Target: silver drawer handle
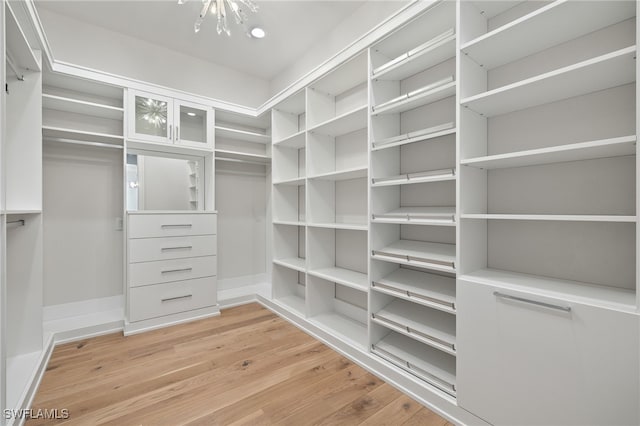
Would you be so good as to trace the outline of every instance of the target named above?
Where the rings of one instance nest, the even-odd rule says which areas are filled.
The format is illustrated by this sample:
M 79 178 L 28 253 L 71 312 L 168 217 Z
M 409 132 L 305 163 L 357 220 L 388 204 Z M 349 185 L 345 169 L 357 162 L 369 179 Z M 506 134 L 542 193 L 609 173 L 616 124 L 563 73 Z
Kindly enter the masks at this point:
M 178 300 L 191 298 L 193 296 L 192 294 L 188 294 L 188 295 L 174 297 L 161 299 L 161 302 L 175 301 Z
M 165 247 L 161 248 L 161 251 L 176 250 L 189 250 L 193 248 L 193 246 L 179 246 L 175 247 Z
M 515 301 L 520 302 L 531 304 L 547 308 L 564 311 L 565 312 L 571 312 L 571 307 L 547 303 L 529 299 L 513 296 L 498 292 L 499 291 L 494 291 L 493 293 L 496 297 Z
M 192 267 L 188 267 L 188 268 L 175 269 L 169 270 L 165 270 L 161 271 L 161 274 L 171 273 L 182 272 L 191 272 L 193 268 Z
M 160 228 L 184 228 L 182 227 L 190 228 L 194 225 L 191 224 L 165 224 L 160 226 L 162 227 Z

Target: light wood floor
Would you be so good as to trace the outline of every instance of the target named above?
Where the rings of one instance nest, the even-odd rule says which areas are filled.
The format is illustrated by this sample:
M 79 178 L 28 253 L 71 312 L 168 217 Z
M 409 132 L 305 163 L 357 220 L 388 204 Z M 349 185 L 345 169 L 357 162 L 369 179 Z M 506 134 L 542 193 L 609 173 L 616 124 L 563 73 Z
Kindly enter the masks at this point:
M 127 337 L 113 334 L 59 346 L 55 349 L 33 404 L 34 409 L 68 409 L 70 417 L 65 424 L 156 425 L 194 425 L 227 424 L 242 425 L 283 424 L 297 426 L 311 424 L 428 425 L 451 426 L 445 420 L 259 305 L 251 304 L 222 311 L 222 316 Z M 27 422 L 30 426 L 47 423 L 38 419 Z M 63 424 L 60 419 L 49 424 Z

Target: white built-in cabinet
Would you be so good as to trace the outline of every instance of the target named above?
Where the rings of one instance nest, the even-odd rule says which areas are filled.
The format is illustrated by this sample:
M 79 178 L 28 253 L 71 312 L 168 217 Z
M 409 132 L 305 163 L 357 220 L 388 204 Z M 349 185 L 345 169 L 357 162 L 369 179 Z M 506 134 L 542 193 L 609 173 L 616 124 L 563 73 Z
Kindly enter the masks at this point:
M 203 149 L 213 149 L 214 143 L 214 118 L 213 109 L 208 106 L 156 94 L 133 90 L 128 90 L 128 126 L 127 135 L 129 139 L 155 143 L 170 144 Z
M 418 396 L 459 416 L 458 407 L 491 424 L 637 424 L 640 372 L 637 261 L 637 1 L 512 1 L 490 2 L 465 0 L 436 2 L 423 13 L 356 56 L 274 107 L 272 114 L 273 142 L 273 302 L 294 320 L 328 334 L 347 352 L 361 351 L 360 359 L 381 360 L 396 371 L 407 388 L 422 383 Z

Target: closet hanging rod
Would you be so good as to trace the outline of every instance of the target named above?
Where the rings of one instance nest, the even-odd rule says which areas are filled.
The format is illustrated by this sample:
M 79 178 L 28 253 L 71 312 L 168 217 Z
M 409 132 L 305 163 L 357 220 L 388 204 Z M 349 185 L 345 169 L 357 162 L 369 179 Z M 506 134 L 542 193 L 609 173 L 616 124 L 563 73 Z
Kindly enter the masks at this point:
M 237 159 L 222 157 L 215 157 L 215 160 L 220 161 L 231 162 L 238 163 L 253 164 L 257 165 L 266 166 L 269 164 L 265 162 L 254 161 L 250 160 Z
M 24 219 L 20 219 L 20 220 L 11 221 L 7 221 L 6 224 L 8 225 L 12 225 L 16 227 L 23 226 L 25 226 L 25 221 Z
M 18 71 L 18 68 L 13 61 L 10 56 L 6 55 L 6 62 L 10 69 L 12 70 L 16 77 L 18 81 L 24 81 L 24 75 Z
M 119 145 L 104 143 L 88 141 L 79 140 L 62 138 L 46 137 L 43 141 L 52 142 L 57 142 L 71 144 L 89 146 L 94 147 L 98 147 L 116 149 L 123 149 L 123 146 Z

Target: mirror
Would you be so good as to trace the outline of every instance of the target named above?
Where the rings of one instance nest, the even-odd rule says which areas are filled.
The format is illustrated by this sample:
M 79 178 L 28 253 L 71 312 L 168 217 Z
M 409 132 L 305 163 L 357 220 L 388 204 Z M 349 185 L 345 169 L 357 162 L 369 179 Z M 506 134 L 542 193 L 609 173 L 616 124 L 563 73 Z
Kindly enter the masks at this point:
M 204 203 L 202 185 L 202 176 L 205 158 L 138 150 L 140 151 L 128 151 L 126 168 L 127 182 L 127 207 L 128 211 L 149 210 L 174 210 L 178 211 L 187 210 L 203 210 Z

